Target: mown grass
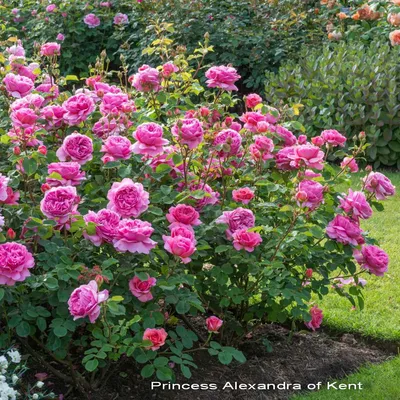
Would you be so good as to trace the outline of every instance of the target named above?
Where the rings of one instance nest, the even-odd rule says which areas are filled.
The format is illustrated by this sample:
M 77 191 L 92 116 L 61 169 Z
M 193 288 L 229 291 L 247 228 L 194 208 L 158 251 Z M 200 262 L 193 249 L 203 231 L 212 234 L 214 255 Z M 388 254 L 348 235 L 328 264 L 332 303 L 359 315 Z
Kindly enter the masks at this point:
M 400 173 L 383 171 L 398 189 L 396 195 L 383 201 L 385 208 L 384 212 L 375 212 L 371 219 L 362 222 L 362 226 L 364 230 L 370 231 L 371 235 L 379 241 L 379 245 L 388 253 L 390 258 L 389 271 L 384 277 L 376 277 L 372 275 L 364 275 L 367 282 L 364 292 L 365 296 L 365 310 L 352 310 L 352 306 L 348 300 L 333 293 L 325 297 L 323 301 L 319 302 L 319 306 L 324 310 L 324 324 L 340 331 L 353 332 L 358 332 L 364 335 L 379 339 L 394 340 L 400 339 L 400 230 L 399 226 L 400 218 Z M 365 173 L 353 175 L 352 188 L 360 187 L 360 180 Z
M 362 390 L 346 389 L 348 390 L 327 390 L 326 388 L 317 392 L 291 397 L 291 400 L 398 400 L 400 397 L 400 357 L 397 357 L 392 360 L 379 365 L 368 366 L 361 368 L 358 373 L 351 375 L 347 378 L 338 382 L 347 384 L 351 383 L 356 384 L 361 383 Z M 330 382 L 336 382 L 332 378 Z

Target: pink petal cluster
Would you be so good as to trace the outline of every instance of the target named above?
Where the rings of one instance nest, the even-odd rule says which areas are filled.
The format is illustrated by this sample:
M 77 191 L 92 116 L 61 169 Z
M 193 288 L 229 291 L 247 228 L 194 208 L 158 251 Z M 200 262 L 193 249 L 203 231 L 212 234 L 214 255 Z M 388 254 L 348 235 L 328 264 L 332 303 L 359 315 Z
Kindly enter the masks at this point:
M 254 198 L 254 193 L 250 188 L 246 187 L 238 189 L 232 191 L 232 196 L 234 201 L 239 202 L 246 205 L 247 204 Z
M 149 193 L 145 191 L 141 183 L 134 183 L 130 178 L 126 178 L 119 182 L 114 182 L 111 188 L 108 192 L 107 197 L 109 201 L 107 208 L 118 213 L 121 217 L 126 218 L 132 217 L 136 218 L 146 211 L 150 202 L 149 199 Z
M 244 122 L 244 128 L 254 133 L 263 132 L 275 132 L 276 128 L 273 124 L 276 119 L 271 117 L 270 115 L 264 115 L 260 112 L 255 112 L 247 112 L 243 114 L 240 118 L 241 121 Z
M 343 147 L 346 142 L 346 137 L 341 134 L 336 130 L 330 129 L 332 130 L 324 130 L 321 134 L 321 136 L 325 143 L 327 143 L 334 147 L 339 146 Z
M 21 98 L 29 94 L 34 88 L 34 84 L 30 78 L 24 76 L 16 75 L 12 73 L 8 73 L 3 80 L 7 91 L 12 97 L 17 98 Z
M 116 250 L 120 252 L 126 252 L 144 254 L 149 254 L 152 249 L 158 244 L 149 238 L 155 230 L 151 227 L 151 223 L 137 219 L 133 220 L 129 219 L 122 219 L 119 223 L 113 244 Z
M 179 70 L 180 69 L 171 62 L 166 62 L 168 63 L 163 64 L 162 69 L 162 74 L 164 78 L 168 78 L 169 77 L 174 73 L 178 72 Z
M 95 28 L 100 25 L 100 18 L 98 18 L 95 14 L 91 13 L 85 16 L 83 20 L 86 25 L 90 28 Z
M 79 186 L 85 179 L 85 172 L 80 170 L 80 164 L 76 162 L 59 162 L 57 163 L 52 163 L 48 165 L 48 173 L 50 176 L 46 178 L 46 183 L 52 187 L 65 186 Z M 57 174 L 61 177 L 52 177 L 51 174 Z
M 49 42 L 44 44 L 43 44 L 40 49 L 40 53 L 42 57 L 43 56 L 51 57 L 56 55 L 60 55 L 61 45 L 55 42 Z
M 129 23 L 129 20 L 127 15 L 122 13 L 117 13 L 114 17 L 113 21 L 115 25 L 125 25 Z
M 275 131 L 276 135 L 284 141 L 284 146 L 294 146 L 297 142 L 297 140 L 295 136 L 291 131 L 286 128 L 282 126 L 278 125 Z
M 14 127 L 18 127 L 24 129 L 29 127 L 34 126 L 38 118 L 39 118 L 35 111 L 29 108 L 19 108 L 11 113 L 11 119 Z
M 147 340 L 151 342 L 152 344 L 148 349 L 155 351 L 157 350 L 165 344 L 165 341 L 168 335 L 166 331 L 162 328 L 148 328 L 144 331 L 143 340 Z
M 365 188 L 368 192 L 373 193 L 378 200 L 383 200 L 387 197 L 395 195 L 395 188 L 392 184 L 389 178 L 381 173 L 377 172 L 370 172 L 370 174 L 363 179 Z
M 158 70 L 147 65 L 142 65 L 139 69 L 137 73 L 129 78 L 129 80 L 136 89 L 141 92 L 152 92 L 150 91 L 158 92 L 161 88 L 161 80 L 160 73 Z
M 153 296 L 150 289 L 156 285 L 156 278 L 148 276 L 147 280 L 141 280 L 138 276 L 134 276 L 129 282 L 129 288 L 131 292 L 139 301 L 143 302 L 147 302 L 153 300 Z
M 85 135 L 80 134 L 77 132 L 75 132 L 65 138 L 61 147 L 57 150 L 56 154 L 60 161 L 74 161 L 82 165 L 93 159 L 93 144 L 92 139 Z
M 228 228 L 226 231 L 226 235 L 228 239 L 232 239 L 233 235 L 236 231 L 244 229 L 245 230 L 251 228 L 255 226 L 255 218 L 253 213 L 251 210 L 240 207 L 232 211 L 224 211 L 222 216 L 218 217 L 215 222 L 218 224 L 227 224 Z
M 292 160 L 290 163 L 292 167 L 299 168 L 305 166 L 308 168 L 312 168 L 322 170 L 323 168 L 324 153 L 317 146 L 311 145 L 301 145 L 293 147 L 293 153 L 288 153 L 288 158 Z
M 47 129 L 52 129 L 61 127 L 64 121 L 64 114 L 67 112 L 63 107 L 54 105 L 50 105 L 41 109 L 41 118 L 45 119 L 47 123 Z
M 208 184 L 200 183 L 199 184 L 195 183 L 191 183 L 189 187 L 189 190 L 193 192 L 193 191 L 197 191 L 199 190 L 204 191 L 207 195 L 205 196 L 201 199 L 196 199 L 192 196 L 189 198 L 197 200 L 196 201 L 195 209 L 200 210 L 203 208 L 208 205 L 212 205 L 217 204 L 219 200 L 220 194 L 212 189 Z
M 305 323 L 306 326 L 310 329 L 314 331 L 319 328 L 322 322 L 323 318 L 323 314 L 322 310 L 317 307 L 319 306 L 314 306 L 310 309 L 311 321 Z
M 101 117 L 93 126 L 92 130 L 95 135 L 100 138 L 106 138 L 109 136 L 119 135 L 128 129 L 125 125 L 123 119 L 118 119 L 106 117 Z
M 219 156 L 224 158 L 237 155 L 241 149 L 242 138 L 240 134 L 236 131 L 231 129 L 227 129 L 218 133 L 214 139 L 213 146 L 218 146 L 222 148 L 218 152 Z
M 253 252 L 255 248 L 261 244 L 262 240 L 261 235 L 257 232 L 252 232 L 246 228 L 240 229 L 235 231 L 232 236 L 233 236 L 233 245 L 235 249 L 239 251 L 243 249 L 249 252 Z
M 345 157 L 341 163 L 340 166 L 342 168 L 348 168 L 350 172 L 354 173 L 358 172 L 359 168 L 357 163 L 354 157 Z
M 257 94 L 253 93 L 248 95 L 245 97 L 245 103 L 246 107 L 253 109 L 255 107 L 259 104 L 262 103 L 262 98 Z
M 218 88 L 229 91 L 238 90 L 237 85 L 236 87 L 235 82 L 241 78 L 241 77 L 237 72 L 235 68 L 227 66 L 215 66 L 210 68 L 206 71 L 205 75 L 208 80 L 206 82 L 207 86 L 211 88 Z
M 102 158 L 103 162 L 108 162 L 117 160 L 122 159 L 129 159 L 132 153 L 133 147 L 129 139 L 125 137 L 121 136 L 109 136 L 103 143 L 100 151 L 106 154 Z
M 66 111 L 64 119 L 69 126 L 78 125 L 82 122 L 86 120 L 91 113 L 95 110 L 95 103 L 91 97 L 83 93 L 80 93 L 73 96 L 68 99 L 63 103 L 63 107 Z
M 195 149 L 203 140 L 203 136 L 204 132 L 201 123 L 198 119 L 194 118 L 186 118 L 175 123 L 171 130 L 172 134 L 175 138 L 180 144 L 185 144 L 191 149 Z
M 30 276 L 29 269 L 34 267 L 34 258 L 24 245 L 14 242 L 10 242 L 8 243 L 0 244 L 0 284 L 3 285 L 13 286 L 17 282 L 21 282 Z
M 98 212 L 89 211 L 87 215 L 84 216 L 84 220 L 87 224 L 90 222 L 96 224 L 95 232 L 94 234 L 90 234 L 86 231 L 83 232 L 84 237 L 92 242 L 95 246 L 99 246 L 104 243 L 112 243 L 115 239 L 117 235 L 118 228 L 120 221 L 120 216 L 113 211 L 107 209 L 103 209 Z
M 362 230 L 359 226 L 358 223 L 348 217 L 341 215 L 337 215 L 328 225 L 326 229 L 327 234 L 330 238 L 335 240 L 346 245 L 351 244 L 356 246 L 363 243 Z
M 132 151 L 136 154 L 141 154 L 151 156 L 155 156 L 163 152 L 165 146 L 169 144 L 169 141 L 163 138 L 163 128 L 159 125 L 155 123 L 145 123 L 140 125 L 139 125 L 133 135 L 133 136 L 137 141 L 132 147 Z
M 361 218 L 366 220 L 372 216 L 373 211 L 366 198 L 363 192 L 355 191 L 354 193 L 350 188 L 347 196 L 343 198 L 340 197 L 340 206 L 346 213 L 350 215 L 355 219 Z
M 195 243 L 193 240 L 183 236 L 177 235 L 179 236 L 169 236 L 163 235 L 162 237 L 164 241 L 164 249 L 170 253 L 180 258 L 182 262 L 186 264 L 190 262 L 191 260 L 190 256 L 196 251 Z
M 100 315 L 100 304 L 108 299 L 109 295 L 108 290 L 104 290 L 99 292 L 98 286 L 95 280 L 91 280 L 87 285 L 82 285 L 74 290 L 71 295 L 68 301 L 69 311 L 75 320 L 88 316 L 91 323 L 94 323 Z
M 318 182 L 310 180 L 304 180 L 299 183 L 297 194 L 296 192 L 296 198 L 299 204 L 303 207 L 307 207 L 313 210 L 317 208 L 325 200 L 323 195 L 324 191 L 324 186 Z
M 7 190 L 8 188 L 9 178 L 5 176 L 0 173 L 0 201 L 6 201 L 6 200 L 8 196 Z
M 252 158 L 256 161 L 261 161 L 261 160 L 265 161 L 269 159 L 273 158 L 272 153 L 274 149 L 274 145 L 273 141 L 269 138 L 265 136 L 259 135 L 254 136 L 255 142 L 249 146 L 249 150 Z
M 379 276 L 383 276 L 388 269 L 389 259 L 388 255 L 381 249 L 379 247 L 372 245 L 366 245 L 361 248 L 361 251 L 355 250 L 354 254 L 356 261 L 364 268 L 374 275 Z
M 168 213 L 166 216 L 167 220 L 171 223 L 170 227 L 176 226 L 176 224 L 181 224 L 187 226 L 196 226 L 201 224 L 199 217 L 199 213 L 191 206 L 183 204 L 178 205 L 178 206 L 170 208 Z
M 206 319 L 206 324 L 208 332 L 210 332 L 217 333 L 223 324 L 223 320 L 222 320 L 215 316 L 211 316 Z

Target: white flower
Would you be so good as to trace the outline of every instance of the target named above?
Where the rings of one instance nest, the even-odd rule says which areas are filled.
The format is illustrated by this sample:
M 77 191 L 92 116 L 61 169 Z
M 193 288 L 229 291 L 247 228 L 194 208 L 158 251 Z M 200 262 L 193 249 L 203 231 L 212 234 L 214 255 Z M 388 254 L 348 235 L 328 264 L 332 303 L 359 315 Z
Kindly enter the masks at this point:
M 7 371 L 8 366 L 8 362 L 5 356 L 0 356 L 0 365 L 1 373 L 5 373 L 6 369 Z
M 37 400 L 35 399 L 39 399 L 39 395 L 37 394 L 33 394 L 32 399 Z
M 15 385 L 17 382 L 19 378 L 17 375 L 13 374 L 12 377 L 12 383 Z
M 7 353 L 13 363 L 19 364 L 21 361 L 21 357 L 20 353 L 16 350 L 11 350 Z
M 38 388 L 42 388 L 44 386 L 44 382 L 40 381 L 38 381 L 36 385 Z

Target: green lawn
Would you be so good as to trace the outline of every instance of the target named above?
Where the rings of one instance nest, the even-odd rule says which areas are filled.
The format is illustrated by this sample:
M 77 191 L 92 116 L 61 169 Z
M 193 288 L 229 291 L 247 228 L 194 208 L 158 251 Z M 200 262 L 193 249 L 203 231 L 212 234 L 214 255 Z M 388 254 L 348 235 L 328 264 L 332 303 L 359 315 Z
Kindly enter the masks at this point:
M 352 312 L 350 302 L 333 292 L 318 304 L 324 311 L 324 324 L 339 330 L 348 332 L 355 331 L 367 336 L 383 339 L 400 339 L 400 231 L 399 227 L 400 217 L 400 173 L 384 172 L 398 189 L 396 195 L 384 201 L 385 211 L 381 212 L 375 211 L 372 218 L 362 223 L 363 229 L 371 232 L 371 236 L 377 239 L 384 250 L 388 253 L 390 258 L 389 271 L 384 277 L 377 277 L 366 274 L 362 276 L 368 281 L 364 291 L 365 297 L 365 307 L 363 311 L 356 310 Z M 353 175 L 353 188 L 360 188 L 360 179 L 365 173 Z
M 359 372 L 350 376 L 346 379 L 339 382 L 342 383 L 350 383 L 357 384 L 360 382 L 362 386 L 362 390 L 329 390 L 325 389 L 311 394 L 294 396 L 291 400 L 398 400 L 400 397 L 400 356 L 392 360 L 379 365 L 375 365 L 361 368 Z M 330 382 L 336 382 L 333 378 Z

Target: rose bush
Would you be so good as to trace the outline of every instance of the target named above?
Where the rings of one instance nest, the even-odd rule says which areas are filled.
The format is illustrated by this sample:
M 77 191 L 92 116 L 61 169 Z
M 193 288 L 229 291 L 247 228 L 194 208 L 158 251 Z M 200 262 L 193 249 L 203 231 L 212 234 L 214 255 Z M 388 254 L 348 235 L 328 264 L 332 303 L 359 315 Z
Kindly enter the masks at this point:
M 246 361 L 243 354 L 234 347 L 260 324 L 273 321 L 306 324 L 312 331 L 319 327 L 324 316 L 310 296 L 324 297 L 332 286 L 355 305 L 363 306 L 361 274 L 383 275 L 388 269 L 388 257 L 363 230 L 359 220 L 371 217 L 372 208 L 383 209 L 378 201 L 394 194 L 394 187 L 383 174 L 370 172 L 356 190 L 340 194 L 335 187 L 348 181 L 348 174 L 357 168 L 357 160 L 366 148 L 364 134 L 351 143 L 341 168 L 332 167 L 326 160 L 326 155 L 344 144 L 345 138 L 338 131 L 326 130 L 312 140 L 301 133 L 302 125 L 285 120 L 281 114 L 253 94 L 241 116 L 232 111 L 239 102 L 234 92 L 239 75 L 232 66 L 213 66 L 203 73 L 201 59 L 210 49 L 203 44 L 192 56 L 154 43 L 153 50 L 164 58 L 164 66 L 143 66 L 130 78 L 123 69 L 119 85 L 108 81 L 104 67 L 97 69 L 83 87 L 71 92 L 64 89 L 65 79 L 58 75 L 58 54 L 31 60 L 42 66 L 27 86 L 14 65 L 26 65 L 28 61 L 9 52 L 2 69 L 1 100 L 10 109 L 0 138 L 1 148 L 0 202 L 1 206 L 0 299 L 5 311 L 0 339 L 3 345 L 14 335 L 29 352 L 56 375 L 86 391 L 100 386 L 112 363 L 130 357 L 143 366 L 141 376 L 172 380 L 177 368 L 188 378 L 195 367 L 190 352 L 204 350 L 224 364 Z M 45 81 L 55 88 L 50 94 L 38 92 L 38 86 Z M 29 116 L 21 126 L 21 118 L 11 118 L 16 109 Z M 198 82 L 202 73 L 210 79 L 206 88 Z M 189 67 L 188 56 L 199 61 L 197 69 Z M 344 283 L 350 276 L 352 284 L 347 290 Z M 17 43 L 22 53 L 24 43 Z

